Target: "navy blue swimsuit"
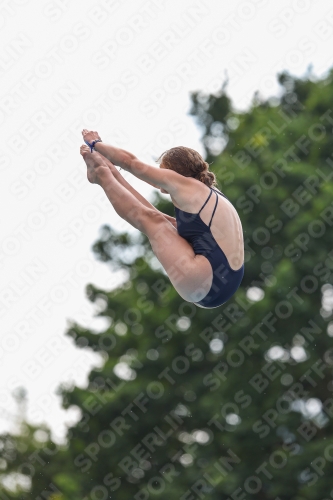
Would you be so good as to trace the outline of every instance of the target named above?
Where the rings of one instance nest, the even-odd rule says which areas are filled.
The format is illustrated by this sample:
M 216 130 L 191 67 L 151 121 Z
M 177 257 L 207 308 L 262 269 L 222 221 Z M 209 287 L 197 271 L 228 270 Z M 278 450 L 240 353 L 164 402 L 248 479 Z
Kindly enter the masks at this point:
M 210 227 L 218 202 L 218 197 L 217 192 L 228 199 L 224 194 L 210 187 L 211 191 L 205 203 L 197 214 L 185 212 L 175 206 L 175 212 L 177 224 L 177 228 L 179 235 L 188 241 L 193 248 L 195 254 L 203 255 L 207 258 L 211 265 L 213 273 L 213 279 L 211 288 L 205 297 L 200 301 L 195 303 L 208 308 L 214 308 L 219 306 L 226 302 L 237 290 L 243 278 L 244 272 L 244 262 L 238 270 L 233 270 L 229 265 L 227 258 L 213 236 Z M 211 197 L 214 190 L 216 197 L 216 201 L 213 213 L 210 222 L 208 226 L 203 222 L 199 215 Z

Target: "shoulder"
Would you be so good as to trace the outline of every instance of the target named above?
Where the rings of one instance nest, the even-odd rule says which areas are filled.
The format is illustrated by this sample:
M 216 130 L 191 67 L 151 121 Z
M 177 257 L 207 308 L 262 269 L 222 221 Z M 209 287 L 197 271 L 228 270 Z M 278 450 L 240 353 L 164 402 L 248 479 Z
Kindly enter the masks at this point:
M 186 181 L 178 190 L 176 193 L 172 194 L 170 193 L 174 204 L 176 207 L 181 209 L 190 213 L 197 213 L 210 194 L 211 190 L 208 186 L 201 182 L 193 178 L 189 178 L 184 177 Z

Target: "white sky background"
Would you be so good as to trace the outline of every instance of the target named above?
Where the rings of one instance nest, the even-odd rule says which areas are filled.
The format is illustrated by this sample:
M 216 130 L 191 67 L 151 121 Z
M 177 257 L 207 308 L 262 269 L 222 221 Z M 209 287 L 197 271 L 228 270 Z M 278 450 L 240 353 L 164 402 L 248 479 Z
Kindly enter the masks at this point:
M 1 131 L 0 154 L 1 239 L 0 246 L 1 279 L 0 292 L 0 432 L 15 429 L 13 416 L 18 412 L 12 393 L 20 385 L 28 390 L 27 419 L 35 424 L 45 422 L 52 428 L 54 440 L 60 440 L 65 431 L 65 423 L 76 417 L 74 413 L 62 410 L 55 389 L 63 382 L 84 386 L 91 367 L 99 362 L 97 357 L 74 347 L 64 334 L 69 319 L 101 331 L 106 326 L 93 319 L 95 308 L 85 297 L 85 286 L 89 282 L 109 291 L 121 281 L 121 275 L 112 275 L 107 265 L 95 261 L 91 249 L 103 224 L 108 224 L 119 230 L 131 230 L 131 226 L 118 217 L 100 187 L 88 184 L 84 162 L 79 152 L 82 128 L 97 130 L 104 141 L 128 150 L 150 164 L 166 149 L 180 145 L 191 147 L 202 154 L 201 133 L 189 111 L 189 91 L 216 92 L 223 82 L 226 70 L 229 76 L 228 92 L 236 108 L 245 110 L 257 89 L 265 98 L 277 94 L 276 74 L 285 69 L 298 76 L 303 75 L 311 63 L 315 75 L 322 76 L 332 65 L 333 9 L 330 0 L 251 0 L 181 0 L 75 1 L 63 0 L 44 1 L 9 0 L 1 3 L 0 22 L 0 121 Z M 154 189 L 122 170 L 126 179 L 142 194 L 151 200 Z

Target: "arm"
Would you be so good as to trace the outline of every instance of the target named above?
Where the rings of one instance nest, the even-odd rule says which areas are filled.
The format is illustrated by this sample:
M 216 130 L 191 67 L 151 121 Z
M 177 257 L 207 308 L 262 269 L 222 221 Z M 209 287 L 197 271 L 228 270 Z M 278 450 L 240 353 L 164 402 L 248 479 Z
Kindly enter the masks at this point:
M 102 142 L 97 142 L 94 147 L 96 151 L 97 151 L 112 162 L 115 165 L 119 166 L 123 169 L 128 171 L 131 161 L 136 157 L 131 153 L 127 151 L 107 144 Z
M 140 179 L 157 188 L 163 188 L 172 196 L 176 194 L 178 190 L 184 187 L 184 177 L 174 171 L 151 166 L 140 161 L 136 156 L 129 152 L 103 143 L 99 142 L 95 144 L 95 149 L 113 163 L 128 171 Z
M 147 200 L 139 193 L 128 183 L 117 169 L 113 165 L 109 167 L 117 181 L 121 183 L 127 189 L 146 207 L 157 211 L 163 215 L 176 229 L 177 227 L 176 219 L 158 210 Z M 149 184 L 156 188 L 156 186 L 150 183 Z M 131 156 L 131 153 L 124 152 Z M 107 145 L 105 149 L 109 148 Z M 95 145 L 101 144 L 100 142 Z M 100 151 L 101 155 L 103 153 Z

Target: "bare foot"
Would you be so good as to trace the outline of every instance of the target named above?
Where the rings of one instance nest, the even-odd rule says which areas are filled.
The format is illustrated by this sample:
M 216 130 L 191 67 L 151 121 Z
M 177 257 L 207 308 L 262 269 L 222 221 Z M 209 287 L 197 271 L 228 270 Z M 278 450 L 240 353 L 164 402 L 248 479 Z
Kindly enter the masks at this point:
M 105 162 L 105 158 L 97 152 L 95 151 L 91 154 L 89 147 L 86 145 L 82 145 L 80 148 L 80 152 L 87 166 L 87 177 L 89 182 L 92 183 L 100 184 L 100 176 L 107 171 L 110 172 L 109 166 Z
M 86 129 L 83 129 L 82 132 L 83 139 L 90 143 L 92 143 L 92 141 L 97 139 L 101 139 L 97 131 L 90 131 Z M 99 153 L 103 159 L 105 164 L 107 165 L 112 173 L 116 175 L 120 172 L 116 169 L 114 164 L 107 158 Z
M 94 140 L 100 139 L 101 141 L 101 138 L 98 133 L 99 132 L 93 131 L 88 131 L 87 129 L 83 129 L 82 132 L 83 139 L 90 143 Z

